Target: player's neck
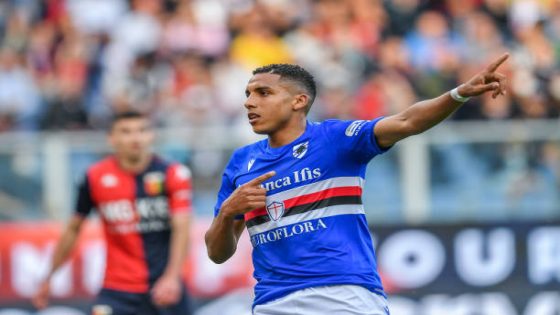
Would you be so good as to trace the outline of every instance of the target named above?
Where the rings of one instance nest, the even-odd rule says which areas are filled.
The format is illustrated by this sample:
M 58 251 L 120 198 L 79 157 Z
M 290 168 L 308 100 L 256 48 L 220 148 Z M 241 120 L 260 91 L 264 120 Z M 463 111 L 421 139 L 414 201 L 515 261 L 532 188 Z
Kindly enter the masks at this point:
M 152 154 L 147 154 L 142 156 L 138 159 L 128 159 L 123 157 L 115 156 L 120 168 L 127 172 L 134 173 L 141 173 L 147 169 L 150 163 L 152 158 Z
M 288 144 L 292 142 L 302 135 L 306 131 L 307 122 L 304 117 L 303 121 L 294 121 L 293 123 L 289 124 L 277 131 L 273 133 L 268 135 L 268 143 L 271 148 L 275 148 L 283 146 Z

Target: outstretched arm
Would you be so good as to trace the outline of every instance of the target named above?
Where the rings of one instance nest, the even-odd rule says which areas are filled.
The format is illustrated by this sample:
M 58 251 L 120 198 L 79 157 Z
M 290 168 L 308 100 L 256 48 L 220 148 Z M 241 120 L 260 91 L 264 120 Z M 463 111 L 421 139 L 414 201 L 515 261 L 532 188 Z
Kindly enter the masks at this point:
M 418 102 L 407 109 L 397 114 L 384 118 L 377 123 L 374 128 L 374 133 L 379 145 L 386 148 L 409 136 L 421 133 L 438 124 L 458 109 L 466 100 L 466 98 L 477 96 L 491 91 L 493 98 L 506 93 L 506 79 L 504 75 L 496 72 L 498 68 L 509 56 L 509 54 L 504 54 L 490 65 L 483 71 L 476 75 L 467 82 L 461 85 L 456 89 L 446 93 L 436 98 Z M 455 91 L 458 94 L 452 95 Z

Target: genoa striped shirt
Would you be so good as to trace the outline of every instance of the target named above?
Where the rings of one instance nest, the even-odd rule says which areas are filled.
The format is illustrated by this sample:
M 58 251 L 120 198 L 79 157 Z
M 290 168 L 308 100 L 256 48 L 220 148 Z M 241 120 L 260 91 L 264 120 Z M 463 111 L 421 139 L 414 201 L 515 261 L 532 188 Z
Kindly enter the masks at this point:
M 191 200 L 192 190 L 190 170 L 185 166 L 175 163 L 170 163 L 154 155 L 147 168 L 140 173 L 132 173 L 121 168 L 116 158 L 111 156 L 91 166 L 80 186 L 76 209 L 76 215 L 87 217 L 95 208 L 100 216 L 107 245 L 106 266 L 103 288 L 133 293 L 146 293 L 163 274 L 168 262 L 172 234 L 171 227 L 171 219 L 174 215 L 191 212 Z
M 328 120 L 321 123 L 308 122 L 304 133 L 290 144 L 276 148 L 269 147 L 267 139 L 246 146 L 235 151 L 224 172 L 215 210 L 217 216 L 222 203 L 237 187 L 266 172 L 276 171 L 276 175 L 262 184 L 267 190 L 266 207 L 254 210 L 237 219 L 245 220 L 253 247 L 254 276 L 257 280 L 254 305 L 263 304 L 301 289 L 317 286 L 348 284 L 360 285 L 380 295 L 384 295 L 380 278 L 378 274 L 375 254 L 361 199 L 367 163 L 375 156 L 385 152 L 376 142 L 372 129 L 381 118 L 370 121 L 350 121 Z

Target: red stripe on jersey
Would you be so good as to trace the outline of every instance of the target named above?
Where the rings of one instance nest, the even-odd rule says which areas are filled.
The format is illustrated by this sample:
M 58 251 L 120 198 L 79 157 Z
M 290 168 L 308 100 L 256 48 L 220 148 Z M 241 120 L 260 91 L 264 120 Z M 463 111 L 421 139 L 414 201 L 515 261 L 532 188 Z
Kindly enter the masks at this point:
M 295 206 L 306 204 L 314 202 L 333 197 L 346 196 L 361 196 L 362 192 L 362 187 L 358 186 L 349 186 L 345 187 L 339 187 L 327 189 L 317 192 L 285 200 L 284 205 L 286 210 Z M 256 217 L 267 215 L 267 212 L 265 208 L 259 208 L 245 214 L 245 221 L 248 221 Z

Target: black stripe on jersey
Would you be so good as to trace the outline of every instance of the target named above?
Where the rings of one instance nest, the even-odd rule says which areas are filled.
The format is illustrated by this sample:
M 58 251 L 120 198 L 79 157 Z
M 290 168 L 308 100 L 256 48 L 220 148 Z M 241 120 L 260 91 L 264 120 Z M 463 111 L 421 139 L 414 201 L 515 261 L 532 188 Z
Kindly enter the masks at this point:
M 361 205 L 362 201 L 361 196 L 338 196 L 319 200 L 310 203 L 298 205 L 292 207 L 285 210 L 283 217 L 299 214 L 310 211 L 330 206 L 343 205 Z M 246 222 L 246 227 L 251 227 L 265 223 L 271 221 L 270 217 L 267 215 L 261 215 L 263 216 L 256 217 Z

